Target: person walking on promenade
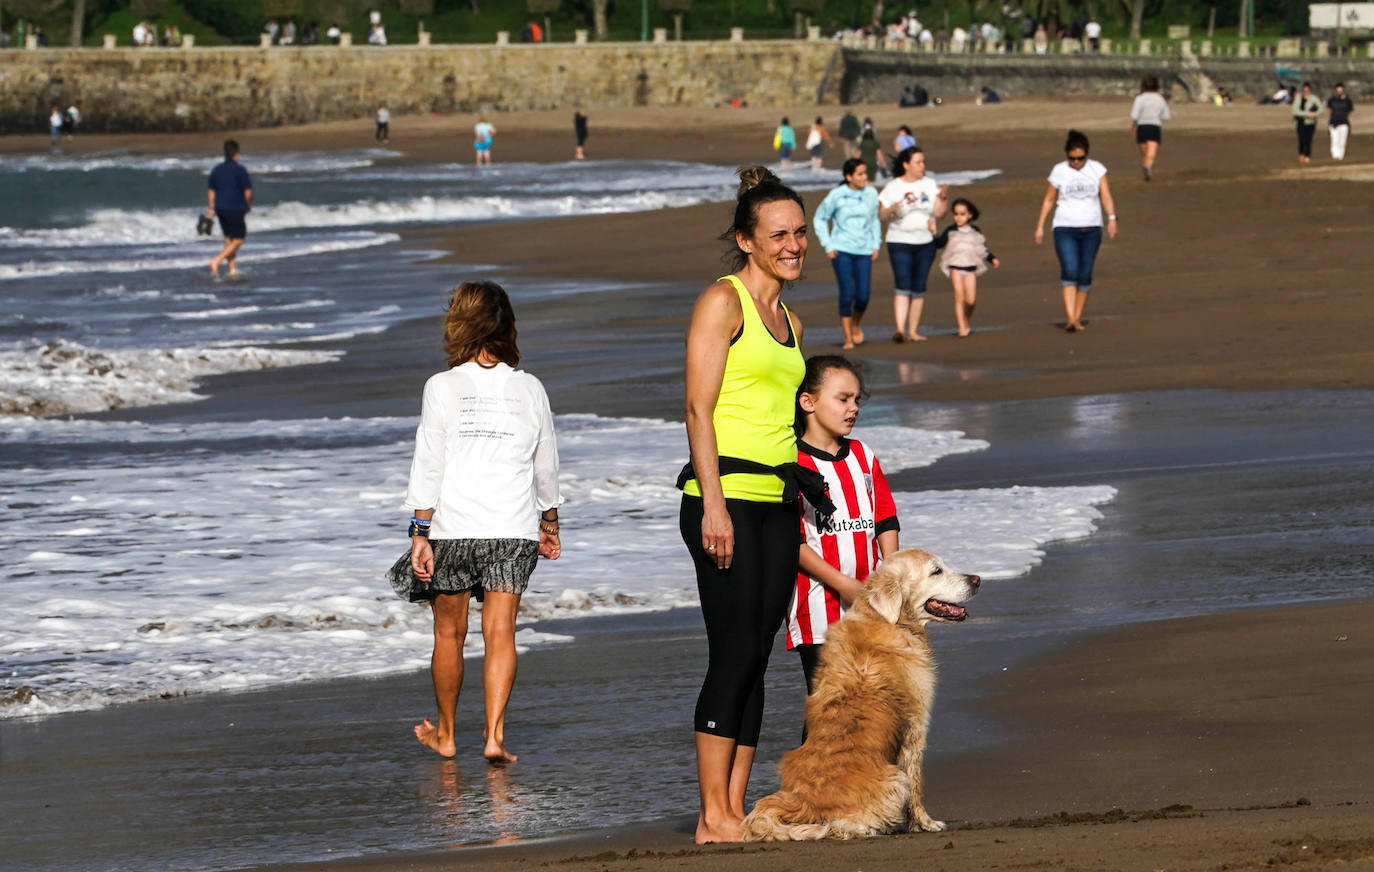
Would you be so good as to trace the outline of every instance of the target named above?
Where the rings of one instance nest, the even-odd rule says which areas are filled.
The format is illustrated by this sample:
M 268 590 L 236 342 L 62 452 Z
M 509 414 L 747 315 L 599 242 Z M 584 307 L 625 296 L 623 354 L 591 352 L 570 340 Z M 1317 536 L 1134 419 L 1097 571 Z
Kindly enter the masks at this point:
M 1066 316 L 1065 331 L 1078 332 L 1085 328 L 1082 317 L 1092 285 L 1092 271 L 1101 242 L 1104 206 L 1107 212 L 1106 225 L 1108 236 L 1113 239 L 1117 234 L 1117 216 L 1104 165 L 1089 158 L 1089 139 L 1079 131 L 1070 129 L 1065 144 L 1066 160 L 1055 165 L 1049 177 L 1034 236 L 1037 246 L 1043 242 L 1045 221 L 1053 208 L 1054 214 L 1052 225 L 1055 249 L 1061 271 L 1060 280 Z
M 934 240 L 937 220 L 947 212 L 948 189 L 927 176 L 924 153 L 919 147 L 911 146 L 899 153 L 893 168 L 894 179 L 885 186 L 880 195 L 879 219 L 889 223 L 886 240 L 894 279 L 894 342 L 925 341 L 918 331 L 928 275 L 936 255 Z
M 683 493 L 679 529 L 693 562 L 708 643 L 708 668 L 696 705 L 694 720 L 700 811 L 694 838 L 697 843 L 740 841 L 747 786 L 760 735 L 764 706 L 764 677 L 775 637 L 785 617 L 798 563 L 797 449 L 793 426 L 796 391 L 803 378 L 802 325 L 781 300 L 783 288 L 800 277 L 807 249 L 807 221 L 802 198 L 762 166 L 742 169 L 732 225 L 721 238 L 730 240 L 735 270 L 705 289 L 695 304 L 686 340 L 686 425 L 691 459 L 678 478 Z
M 428 601 L 433 614 L 434 638 L 431 671 L 437 706 L 437 723 L 424 719 L 412 729 L 417 740 L 444 758 L 456 756 L 455 715 L 464 674 L 463 653 L 471 597 L 482 603 L 481 625 L 484 644 L 483 677 L 485 700 L 484 757 L 494 765 L 518 760 L 505 744 L 505 717 L 517 670 L 515 627 L 519 603 L 540 556 L 556 560 L 561 554 L 557 506 L 561 504 L 557 447 L 549 401 L 543 385 L 535 376 L 520 370 L 515 317 L 507 293 L 496 282 L 478 281 L 461 284 L 453 293 L 444 324 L 444 348 L 450 368 L 426 381 L 404 507 L 412 512 L 409 549 L 386 574 L 397 593 L 412 602 Z
M 252 209 L 253 189 L 249 173 L 240 163 L 240 150 L 237 141 L 230 139 L 223 143 L 224 160 L 213 168 L 208 179 L 206 216 L 217 216 L 225 241 L 224 248 L 209 263 L 211 275 L 217 277 L 221 263 L 228 263 L 230 276 L 237 275 L 237 255 L 246 240 L 246 213 Z
M 1303 82 L 1300 93 L 1294 98 L 1292 113 L 1297 133 L 1299 157 L 1299 162 L 1305 164 L 1310 162 L 1312 142 L 1322 104 L 1311 92 L 1311 82 Z
M 1330 148 L 1332 159 L 1339 161 L 1344 160 L 1350 130 L 1349 116 L 1354 110 L 1353 103 L 1347 95 L 1344 84 L 1339 82 L 1335 85 L 1333 96 L 1327 99 L 1326 106 L 1329 112 L 1328 121 L 1328 129 L 1330 137 Z
M 778 153 L 780 160 L 780 170 L 785 171 L 790 170 L 792 152 L 796 145 L 795 133 L 787 117 L 783 117 L 774 134 L 773 141 L 773 148 Z
M 1158 154 L 1162 138 L 1162 123 L 1171 118 L 1168 103 L 1159 92 L 1160 85 L 1158 77 L 1152 74 L 1145 74 L 1141 80 L 1141 90 L 1134 100 L 1130 114 L 1132 130 L 1140 151 L 1143 177 L 1147 183 L 1152 180 L 1152 170 Z
M 376 121 L 375 140 L 379 142 L 389 142 L 389 129 L 390 113 L 386 103 L 382 103 L 379 107 L 376 113 Z
M 882 244 L 881 224 L 878 217 L 878 193 L 868 182 L 866 165 L 858 158 L 850 158 L 843 166 L 843 182 L 829 192 L 815 212 L 813 223 L 817 240 L 825 250 L 835 273 L 839 290 L 839 313 L 843 335 L 843 348 L 848 350 L 864 342 L 861 323 L 870 298 L 872 262 L 879 256 Z
M 491 150 L 496 130 L 495 126 L 488 122 L 484 116 L 479 116 L 479 121 L 474 127 L 474 139 L 475 161 L 477 165 L 491 165 Z

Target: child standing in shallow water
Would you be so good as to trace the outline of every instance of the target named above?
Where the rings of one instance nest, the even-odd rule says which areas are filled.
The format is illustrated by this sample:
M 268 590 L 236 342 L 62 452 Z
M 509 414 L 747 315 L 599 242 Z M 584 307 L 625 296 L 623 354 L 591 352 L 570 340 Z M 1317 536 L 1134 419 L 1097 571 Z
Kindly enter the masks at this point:
M 941 271 L 950 278 L 953 286 L 955 314 L 959 338 L 971 335 L 970 323 L 976 305 L 977 289 L 977 277 L 986 271 L 988 262 L 996 269 L 1001 263 L 987 247 L 985 238 L 977 226 L 972 223 L 981 213 L 968 199 L 958 198 L 953 201 L 951 208 L 954 224 L 945 228 L 936 239 L 937 248 L 943 249 L 940 264 Z
M 787 647 L 798 652 L 810 694 L 821 646 L 829 626 L 838 621 L 881 559 L 898 550 L 899 525 L 893 500 L 875 454 L 863 442 L 848 438 L 858 418 L 858 406 L 865 393 L 857 366 L 841 355 L 811 356 L 798 392 L 795 429 L 798 434 L 798 464 L 818 472 L 825 478 L 836 511 L 827 519 L 802 496 L 800 503 L 805 541 L 801 544 L 796 583 L 787 619 Z

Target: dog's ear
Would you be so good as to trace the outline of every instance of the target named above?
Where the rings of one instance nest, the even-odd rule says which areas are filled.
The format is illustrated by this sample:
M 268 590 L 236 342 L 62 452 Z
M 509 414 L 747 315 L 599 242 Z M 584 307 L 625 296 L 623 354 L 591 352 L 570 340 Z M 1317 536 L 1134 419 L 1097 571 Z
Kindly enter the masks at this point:
M 886 565 L 869 577 L 865 585 L 867 589 L 867 602 L 878 615 L 889 623 L 896 623 L 901 615 L 903 603 L 903 594 L 899 582 L 901 575 Z

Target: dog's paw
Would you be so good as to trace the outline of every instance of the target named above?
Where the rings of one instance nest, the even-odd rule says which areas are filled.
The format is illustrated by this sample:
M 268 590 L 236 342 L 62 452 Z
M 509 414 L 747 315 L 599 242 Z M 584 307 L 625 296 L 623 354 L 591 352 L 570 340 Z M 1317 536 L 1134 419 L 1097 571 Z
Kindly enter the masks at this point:
M 945 822 L 932 819 L 922 810 L 918 810 L 911 820 L 910 831 L 937 832 L 945 831 L 947 827 Z

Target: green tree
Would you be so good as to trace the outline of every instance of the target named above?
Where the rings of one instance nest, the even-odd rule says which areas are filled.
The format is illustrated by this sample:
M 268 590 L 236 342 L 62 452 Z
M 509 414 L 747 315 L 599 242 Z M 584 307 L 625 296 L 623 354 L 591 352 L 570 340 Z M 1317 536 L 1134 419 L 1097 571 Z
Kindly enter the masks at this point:
M 535 15 L 542 15 L 544 20 L 544 41 L 552 41 L 551 16 L 558 11 L 562 0 L 526 0 L 528 10 Z
M 796 27 L 796 34 L 798 38 L 804 36 L 805 28 L 809 27 L 812 17 L 821 13 L 824 7 L 824 0 L 792 0 L 791 5 L 795 17 Z
M 691 0 L 659 0 L 659 7 L 661 11 L 673 14 L 675 39 L 680 42 L 682 38 L 682 23 L 683 15 L 691 9 Z
M 136 17 L 142 19 L 154 19 L 159 18 L 167 14 L 169 10 L 169 0 L 133 0 L 130 4 L 130 12 Z

